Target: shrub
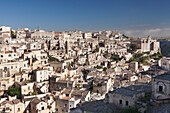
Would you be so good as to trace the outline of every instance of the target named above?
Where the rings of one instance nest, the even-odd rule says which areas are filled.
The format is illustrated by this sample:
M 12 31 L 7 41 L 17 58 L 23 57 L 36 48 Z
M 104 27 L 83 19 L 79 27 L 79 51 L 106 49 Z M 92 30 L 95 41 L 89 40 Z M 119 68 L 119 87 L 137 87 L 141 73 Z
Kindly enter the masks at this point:
M 149 101 L 150 101 L 151 95 L 153 93 L 149 92 L 146 92 L 144 97 L 140 97 L 138 100 L 145 103 Z
M 132 58 L 129 59 L 129 62 L 136 61 L 138 60 L 136 59 L 132 57 Z
M 139 108 L 135 106 L 127 106 L 129 107 L 123 108 L 121 113 L 141 113 L 139 110 Z
M 19 86 L 14 86 L 14 85 L 10 87 L 9 86 L 7 93 L 7 94 L 11 96 L 15 96 L 16 94 L 17 98 L 21 98 L 21 91 Z
M 37 93 L 35 92 L 33 92 L 32 95 L 37 95 Z
M 50 56 L 48 60 L 49 61 L 59 61 L 57 58 L 53 57 Z
M 137 49 L 137 45 L 136 44 L 132 44 L 131 43 L 130 48 L 132 51 L 133 52 L 135 52 Z
M 154 60 L 160 60 L 160 58 L 154 58 Z

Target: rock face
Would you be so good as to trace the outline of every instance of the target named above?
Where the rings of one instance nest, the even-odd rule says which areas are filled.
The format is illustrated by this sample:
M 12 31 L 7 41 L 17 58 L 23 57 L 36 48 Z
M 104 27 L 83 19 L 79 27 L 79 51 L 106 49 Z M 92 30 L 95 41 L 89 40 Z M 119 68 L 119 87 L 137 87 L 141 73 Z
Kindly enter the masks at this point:
M 169 57 L 170 57 L 170 48 L 169 50 L 170 46 L 170 41 L 166 40 L 160 40 L 160 44 L 161 52 L 164 56 Z

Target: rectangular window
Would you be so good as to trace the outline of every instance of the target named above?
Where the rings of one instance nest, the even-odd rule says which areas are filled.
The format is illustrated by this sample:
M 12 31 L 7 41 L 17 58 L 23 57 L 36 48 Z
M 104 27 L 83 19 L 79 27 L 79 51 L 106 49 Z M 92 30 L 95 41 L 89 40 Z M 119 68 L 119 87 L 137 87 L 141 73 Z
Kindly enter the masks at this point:
M 126 106 L 128 106 L 128 101 L 126 101 Z
M 119 100 L 119 103 L 122 104 L 122 100 Z
M 163 86 L 159 86 L 159 92 L 163 92 Z

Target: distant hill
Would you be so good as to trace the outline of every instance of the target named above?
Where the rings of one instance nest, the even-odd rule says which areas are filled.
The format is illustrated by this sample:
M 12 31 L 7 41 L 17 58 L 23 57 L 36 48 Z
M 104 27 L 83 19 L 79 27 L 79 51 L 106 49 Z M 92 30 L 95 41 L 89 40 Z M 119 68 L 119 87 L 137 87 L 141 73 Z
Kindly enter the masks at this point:
M 170 57 L 170 41 L 169 41 L 165 39 L 159 39 L 158 41 L 160 42 L 161 52 L 164 56 L 169 57 Z

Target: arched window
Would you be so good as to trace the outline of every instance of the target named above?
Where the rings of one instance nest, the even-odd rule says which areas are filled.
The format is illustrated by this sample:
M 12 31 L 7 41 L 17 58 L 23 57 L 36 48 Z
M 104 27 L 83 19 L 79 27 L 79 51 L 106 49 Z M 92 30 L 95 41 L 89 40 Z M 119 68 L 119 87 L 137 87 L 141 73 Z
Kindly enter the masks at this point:
M 4 70 L 7 70 L 7 67 L 4 67 Z
M 166 89 L 166 87 L 164 83 L 162 82 L 158 82 L 157 85 L 157 92 L 161 93 L 165 93 Z

